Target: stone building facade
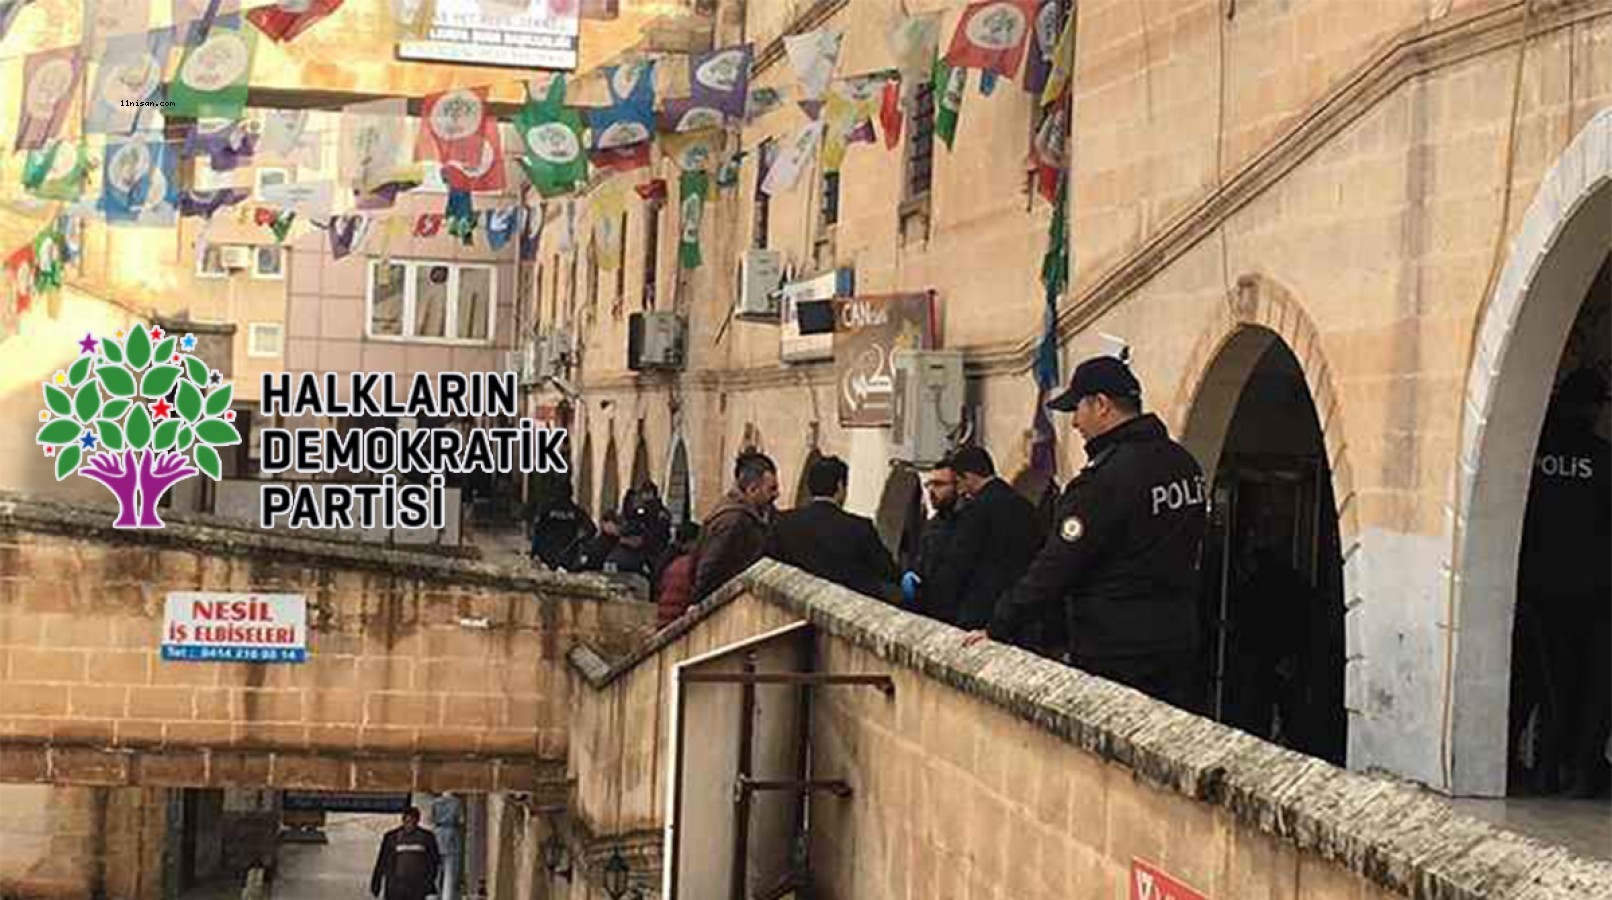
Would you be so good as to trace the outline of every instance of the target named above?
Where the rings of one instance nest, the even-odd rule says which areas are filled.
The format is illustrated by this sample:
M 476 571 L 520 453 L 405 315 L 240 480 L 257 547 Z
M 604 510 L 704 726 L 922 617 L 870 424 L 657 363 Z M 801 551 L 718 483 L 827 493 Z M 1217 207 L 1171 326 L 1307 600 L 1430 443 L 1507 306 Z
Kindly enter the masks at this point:
M 1303 533 L 1317 589 L 1337 615 L 1323 626 L 1338 757 L 1458 794 L 1499 795 L 1506 790 L 1507 693 L 1517 551 L 1533 447 L 1556 378 L 1571 365 L 1607 366 L 1593 281 L 1608 252 L 1612 69 L 1598 63 L 1612 37 L 1612 6 L 1604 2 L 1204 0 L 1163 4 L 1092 0 L 1078 6 L 1069 231 L 1071 283 L 1057 314 L 1063 370 L 1123 337 L 1154 409 L 1193 450 L 1222 493 L 1275 491 L 1273 469 L 1236 480 L 1250 461 L 1278 457 L 1308 466 Z M 581 343 L 574 444 L 579 491 L 594 510 L 617 503 L 621 488 L 640 478 L 687 483 L 695 516 L 713 505 L 739 447 L 754 444 L 778 460 L 787 498 L 811 451 L 839 454 L 851 463 L 850 508 L 879 517 L 892 544 L 907 524 L 917 482 L 891 455 L 889 430 L 841 427 L 832 364 L 779 362 L 779 327 L 730 319 L 743 249 L 776 247 L 796 279 L 850 267 L 857 295 L 935 291 L 943 346 L 965 353 L 972 437 L 991 449 L 1008 476 L 1024 466 L 1036 388 L 1030 372 L 1044 305 L 1038 277 L 1051 209 L 1028 188 L 1023 160 L 1034 117 L 1033 100 L 1011 81 L 985 97 L 970 80 L 953 149 L 935 144 L 932 183 L 921 204 L 904 195 L 911 127 L 899 148 L 854 144 L 834 184 L 810 168 L 795 191 L 755 200 L 758 146 L 793 134 L 806 120 L 792 105 L 754 121 L 736 139 L 749 153 L 736 188 L 714 191 L 701 228 L 705 265 L 683 273 L 676 266 L 678 207 L 632 206 L 623 273 L 599 290 L 583 238 L 566 254 L 545 236 L 531 321 L 569 327 Z M 758 86 L 793 82 L 779 38 L 821 27 L 845 29 L 840 76 L 890 67 L 885 31 L 904 14 L 940 12 L 945 42 L 964 3 L 863 0 L 747 4 L 719 3 L 715 44 L 753 43 Z M 653 304 L 687 316 L 687 368 L 672 374 L 627 371 L 627 314 Z M 1059 481 L 1083 464 L 1078 439 L 1059 424 Z M 823 191 L 838 190 L 836 222 L 824 218 Z M 676 191 L 676 170 L 660 159 L 656 171 Z

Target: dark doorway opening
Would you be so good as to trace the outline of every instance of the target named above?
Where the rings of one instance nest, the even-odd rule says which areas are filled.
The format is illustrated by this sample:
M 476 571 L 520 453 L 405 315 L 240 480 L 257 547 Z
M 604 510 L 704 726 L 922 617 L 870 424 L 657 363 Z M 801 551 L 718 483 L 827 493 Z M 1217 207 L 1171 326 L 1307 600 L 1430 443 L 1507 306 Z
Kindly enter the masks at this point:
M 1345 644 L 1342 563 L 1331 474 L 1314 405 L 1298 361 L 1283 342 L 1273 336 L 1241 388 L 1214 475 L 1213 501 L 1202 566 L 1203 660 L 1207 670 L 1207 712 L 1217 719 L 1282 745 L 1341 765 L 1345 762 L 1347 722 L 1343 702 Z

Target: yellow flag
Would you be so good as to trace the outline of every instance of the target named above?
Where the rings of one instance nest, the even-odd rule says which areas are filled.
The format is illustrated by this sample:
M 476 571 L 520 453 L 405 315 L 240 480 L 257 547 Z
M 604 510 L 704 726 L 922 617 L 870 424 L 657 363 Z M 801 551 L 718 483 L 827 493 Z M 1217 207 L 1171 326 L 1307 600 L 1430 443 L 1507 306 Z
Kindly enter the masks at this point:
M 614 271 L 621 266 L 624 246 L 622 223 L 627 204 L 625 179 L 615 178 L 606 182 L 589 195 L 589 216 L 593 224 L 594 243 L 596 258 L 601 269 Z
M 1045 106 L 1052 105 L 1060 99 L 1068 88 L 1073 72 L 1077 15 L 1070 15 L 1053 53 L 1050 70 L 1041 97 L 1041 104 Z

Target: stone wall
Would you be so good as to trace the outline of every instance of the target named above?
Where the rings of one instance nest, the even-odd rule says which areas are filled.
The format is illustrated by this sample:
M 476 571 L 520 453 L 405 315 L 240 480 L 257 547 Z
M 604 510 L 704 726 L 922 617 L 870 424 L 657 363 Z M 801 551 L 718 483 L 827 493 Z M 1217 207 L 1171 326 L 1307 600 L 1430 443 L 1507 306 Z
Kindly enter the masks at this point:
M 70 788 L 41 785 L 0 785 L 0 895 L 10 900 L 71 900 L 98 896 L 128 900 L 156 900 L 162 893 L 167 791 L 141 788 Z
M 556 774 L 565 757 L 568 696 L 563 654 L 576 639 L 601 640 L 623 653 L 654 613 L 596 579 L 502 570 L 482 564 L 384 550 L 323 536 L 317 540 L 256 533 L 196 517 L 150 533 L 113 531 L 105 509 L 24 502 L 0 497 L 0 748 L 0 780 L 104 785 L 290 787 L 371 790 L 529 790 Z M 171 590 L 291 592 L 308 596 L 310 661 L 300 666 L 163 662 L 158 647 L 164 597 Z
M 663 825 L 670 669 L 682 660 L 803 619 L 815 628 L 817 671 L 832 674 L 888 674 L 895 683 L 892 697 L 868 690 L 818 689 L 812 704 L 811 778 L 848 781 L 850 799 L 815 794 L 811 808 L 811 871 L 824 898 L 882 898 L 1127 896 L 1133 861 L 1147 862 L 1210 897 L 1282 900 L 1376 900 L 1387 897 L 1560 899 L 1612 895 L 1612 864 L 1586 861 L 1453 812 L 1447 800 L 1402 782 L 1350 773 L 1152 700 L 1134 691 L 1000 644 L 962 648 L 960 631 L 866 598 L 767 560 L 754 567 L 648 646 L 611 667 L 583 649 L 572 655 L 577 674 L 588 684 L 574 713 L 572 815 L 595 829 L 590 852 L 597 859 L 611 846 L 628 848 Z M 657 884 L 656 862 L 639 854 L 641 880 Z

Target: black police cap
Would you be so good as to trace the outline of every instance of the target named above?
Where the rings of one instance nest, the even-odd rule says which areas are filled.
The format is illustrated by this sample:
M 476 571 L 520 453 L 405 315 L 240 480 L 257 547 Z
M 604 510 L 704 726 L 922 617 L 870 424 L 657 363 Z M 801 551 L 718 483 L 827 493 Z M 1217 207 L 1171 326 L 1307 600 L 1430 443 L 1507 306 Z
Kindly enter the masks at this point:
M 1046 403 L 1047 408 L 1062 412 L 1072 412 L 1080 401 L 1086 397 L 1101 394 L 1113 397 L 1141 398 L 1141 385 L 1125 362 L 1115 356 L 1099 356 L 1084 361 L 1074 371 L 1067 389 Z

